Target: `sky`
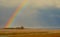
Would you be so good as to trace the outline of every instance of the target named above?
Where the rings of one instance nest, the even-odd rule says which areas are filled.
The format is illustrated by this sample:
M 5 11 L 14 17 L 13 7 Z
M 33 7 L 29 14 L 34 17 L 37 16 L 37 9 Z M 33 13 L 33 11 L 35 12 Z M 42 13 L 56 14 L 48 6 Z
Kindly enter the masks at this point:
M 21 24 L 25 27 L 39 28 L 60 28 L 60 0 L 28 0 L 28 4 L 24 9 L 23 11 L 22 9 L 22 12 L 18 14 L 14 21 L 11 25 L 10 27 L 20 27 L 21 25 Z M 5 25 L 8 20 L 9 19 L 16 9 L 24 0 L 0 0 L 0 28 L 4 28 L 6 25 Z M 25 10 L 27 12 L 24 13 Z M 26 9 L 27 9 L 28 10 L 26 10 Z

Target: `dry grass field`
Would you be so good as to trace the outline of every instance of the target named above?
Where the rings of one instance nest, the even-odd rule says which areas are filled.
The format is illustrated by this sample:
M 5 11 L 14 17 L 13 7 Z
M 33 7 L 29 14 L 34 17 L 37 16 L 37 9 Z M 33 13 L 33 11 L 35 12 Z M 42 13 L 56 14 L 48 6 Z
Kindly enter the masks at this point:
M 54 30 L 42 29 L 0 29 L 0 37 L 60 37 L 60 30 Z

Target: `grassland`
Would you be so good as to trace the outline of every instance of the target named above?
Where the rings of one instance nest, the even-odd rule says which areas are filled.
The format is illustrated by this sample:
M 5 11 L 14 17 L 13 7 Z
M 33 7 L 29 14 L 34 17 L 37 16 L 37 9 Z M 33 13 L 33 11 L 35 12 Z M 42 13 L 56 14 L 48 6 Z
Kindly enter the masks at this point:
M 60 37 L 60 30 L 54 30 L 42 29 L 0 29 L 0 37 Z

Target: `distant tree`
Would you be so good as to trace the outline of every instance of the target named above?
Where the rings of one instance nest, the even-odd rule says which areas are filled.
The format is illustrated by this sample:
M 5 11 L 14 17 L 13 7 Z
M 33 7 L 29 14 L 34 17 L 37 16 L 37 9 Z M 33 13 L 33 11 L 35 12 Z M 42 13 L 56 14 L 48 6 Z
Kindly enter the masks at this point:
M 20 27 L 16 27 L 16 29 L 20 29 Z
M 22 27 L 21 25 L 21 29 L 24 29 L 23 25 Z

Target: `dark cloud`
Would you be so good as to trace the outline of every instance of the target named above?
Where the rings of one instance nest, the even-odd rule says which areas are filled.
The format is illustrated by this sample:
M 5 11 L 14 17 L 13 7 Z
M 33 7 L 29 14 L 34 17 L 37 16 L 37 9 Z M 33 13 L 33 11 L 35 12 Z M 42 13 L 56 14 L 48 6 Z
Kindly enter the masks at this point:
M 60 8 L 47 8 L 43 9 L 40 9 L 38 13 L 38 17 L 37 17 L 39 22 L 40 22 L 42 26 L 47 27 L 54 28 L 59 27 L 60 29 L 60 16 L 59 18 L 60 14 Z

